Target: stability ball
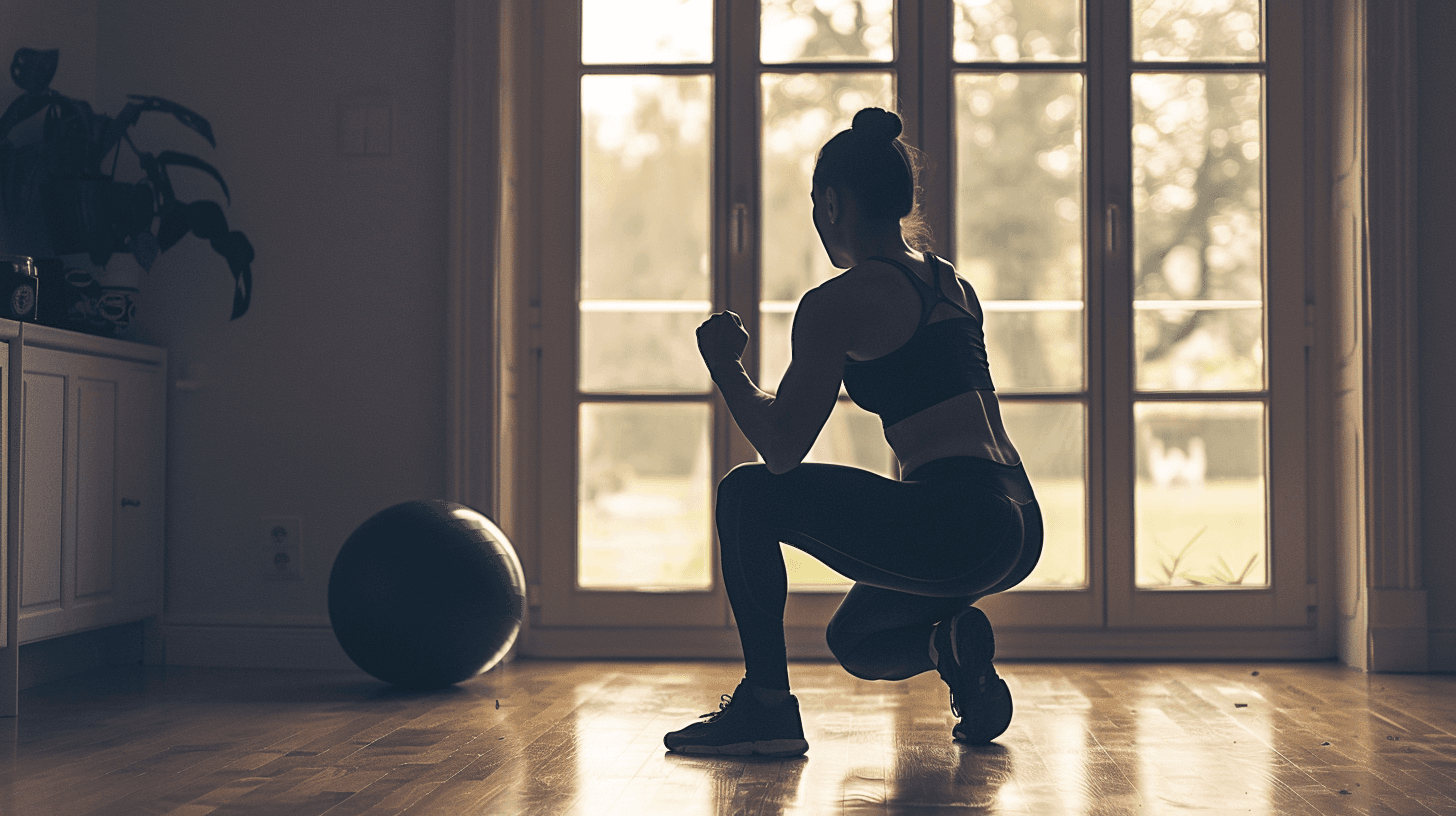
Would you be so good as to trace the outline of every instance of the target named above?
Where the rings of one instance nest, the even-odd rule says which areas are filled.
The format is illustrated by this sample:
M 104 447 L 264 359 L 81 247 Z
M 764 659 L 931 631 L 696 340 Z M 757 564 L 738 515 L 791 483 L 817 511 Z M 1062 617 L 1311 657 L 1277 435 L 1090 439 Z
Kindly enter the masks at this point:
M 328 585 L 328 604 L 331 626 L 342 649 L 362 670 L 383 681 L 410 689 L 440 688 L 466 680 L 491 668 L 507 653 L 517 638 L 525 609 L 525 580 L 519 560 L 504 533 L 482 513 L 453 502 L 430 500 L 396 504 L 370 517 L 349 536 L 334 561 Z

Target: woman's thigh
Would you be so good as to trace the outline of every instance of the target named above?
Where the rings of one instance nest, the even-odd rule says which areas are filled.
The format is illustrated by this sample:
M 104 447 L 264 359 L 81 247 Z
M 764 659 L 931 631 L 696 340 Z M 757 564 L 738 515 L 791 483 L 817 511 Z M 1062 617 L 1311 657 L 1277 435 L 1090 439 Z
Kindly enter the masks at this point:
M 856 582 L 916 594 L 946 597 L 973 595 L 1000 580 L 1015 562 L 1020 550 L 1022 527 L 1019 507 L 986 486 L 955 482 L 898 482 L 864 470 L 831 464 L 805 463 L 783 474 L 773 475 L 762 465 L 746 465 L 733 469 L 720 484 L 718 510 L 721 538 L 727 539 L 739 531 L 770 533 L 778 540 L 805 551 Z

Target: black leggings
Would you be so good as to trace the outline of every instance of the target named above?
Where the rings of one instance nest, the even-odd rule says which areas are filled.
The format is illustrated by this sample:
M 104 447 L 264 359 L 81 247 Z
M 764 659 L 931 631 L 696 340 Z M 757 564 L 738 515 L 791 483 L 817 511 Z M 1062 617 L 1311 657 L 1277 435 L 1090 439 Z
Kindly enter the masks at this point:
M 761 464 L 739 465 L 718 484 L 716 515 L 722 572 L 742 643 L 748 683 L 767 688 L 789 689 L 783 622 L 788 579 L 779 543 L 794 545 L 855 582 L 828 626 L 829 648 L 848 672 L 865 679 L 903 679 L 933 668 L 928 649 L 933 626 L 982 597 L 1011 588 L 1026 578 L 1039 560 L 1042 543 L 1042 516 L 1023 468 L 976 457 L 953 457 L 931 461 L 897 482 L 862 469 L 809 462 L 776 476 Z

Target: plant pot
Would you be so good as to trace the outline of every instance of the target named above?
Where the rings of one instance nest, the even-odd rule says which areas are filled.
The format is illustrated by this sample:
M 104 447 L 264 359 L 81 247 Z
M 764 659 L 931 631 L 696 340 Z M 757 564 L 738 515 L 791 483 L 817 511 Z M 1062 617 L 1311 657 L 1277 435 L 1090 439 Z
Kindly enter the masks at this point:
M 46 184 L 44 192 L 48 226 L 54 251 L 60 256 L 89 251 L 108 242 L 110 234 L 110 214 L 113 182 L 105 176 L 89 176 L 80 178 L 59 179 Z
M 115 285 L 108 278 L 105 268 L 92 264 L 86 253 L 63 256 L 51 274 L 57 274 L 56 280 L 45 288 L 47 294 L 43 322 L 58 327 L 103 336 L 112 336 L 128 325 L 134 315 L 137 286 Z

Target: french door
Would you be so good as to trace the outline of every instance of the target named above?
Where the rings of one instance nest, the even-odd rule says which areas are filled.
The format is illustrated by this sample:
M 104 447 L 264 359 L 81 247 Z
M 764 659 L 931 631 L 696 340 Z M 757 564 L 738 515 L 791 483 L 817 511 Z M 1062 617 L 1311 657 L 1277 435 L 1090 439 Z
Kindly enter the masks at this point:
M 1027 631 L 1026 653 L 1057 653 L 1068 629 L 1104 636 L 1107 654 L 1135 641 L 1156 651 L 1187 628 L 1266 633 L 1268 653 L 1299 653 L 1310 601 L 1304 462 L 1306 320 L 1303 257 L 1303 84 L 1298 3 L 1269 10 L 1258 0 L 550 0 L 545 17 L 542 204 L 556 226 L 542 270 L 541 468 L 542 628 L 730 631 L 731 617 L 719 579 L 712 525 L 713 486 L 731 466 L 757 458 L 718 398 L 697 354 L 692 330 L 714 310 L 737 311 L 752 336 L 744 362 L 756 382 L 772 392 L 789 361 L 789 325 L 799 296 L 834 274 L 810 222 L 809 181 L 817 149 L 867 104 L 897 110 L 926 159 L 922 199 L 931 245 L 976 287 L 985 308 L 989 354 L 1006 421 L 1039 494 L 1048 531 L 1042 561 L 1021 588 L 981 602 L 1002 629 Z M 896 474 L 878 420 L 842 398 L 808 458 Z M 822 628 L 848 583 L 789 547 L 791 627 Z

